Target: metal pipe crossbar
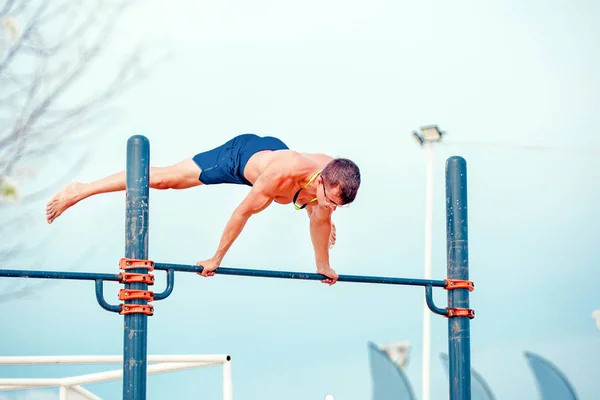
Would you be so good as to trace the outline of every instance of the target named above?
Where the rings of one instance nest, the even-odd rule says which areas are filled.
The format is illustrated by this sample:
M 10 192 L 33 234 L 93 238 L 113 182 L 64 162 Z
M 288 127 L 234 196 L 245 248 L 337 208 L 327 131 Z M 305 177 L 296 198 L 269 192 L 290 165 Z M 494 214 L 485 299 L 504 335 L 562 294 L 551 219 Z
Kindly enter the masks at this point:
M 121 279 L 119 274 L 96 273 L 80 272 L 54 271 L 26 270 L 16 270 L 0 269 L 0 277 L 30 278 L 51 279 L 82 280 L 95 280 L 118 281 Z
M 59 387 L 59 398 L 64 399 L 70 399 L 69 393 L 77 392 L 87 399 L 100 399 L 99 397 L 82 388 L 81 385 L 105 382 L 122 378 L 123 374 L 123 368 L 74 376 L 47 378 L 0 378 L 0 391 L 29 389 L 36 388 Z M 146 371 L 148 375 L 222 365 L 223 381 L 223 400 L 232 400 L 231 357 L 227 354 L 155 354 L 147 356 L 148 366 Z M 119 364 L 123 362 L 123 354 L 119 355 L 87 355 L 65 356 L 0 356 L 0 365 L 37 365 L 98 364 Z
M 319 281 L 328 278 L 322 274 L 298 272 L 251 269 L 220 267 L 215 272 L 216 274 L 268 278 L 274 278 L 304 280 L 315 280 Z M 368 283 L 396 285 L 423 286 L 445 287 L 445 281 L 441 280 L 431 280 L 411 278 L 388 277 L 372 276 L 348 275 L 339 275 L 338 282 Z M 190 272 L 199 273 L 203 271 L 203 266 L 166 263 L 154 263 L 155 269 L 164 270 L 172 270 L 180 272 Z
M 57 364 L 67 364 L 71 365 L 78 364 L 119 364 L 123 362 L 123 355 L 80 355 L 56 356 L 52 355 L 50 356 L 0 356 L 0 365 L 34 365 Z M 149 363 L 223 363 L 231 359 L 230 354 L 209 354 L 191 355 L 187 354 L 175 355 L 164 355 L 155 354 L 146 356 Z

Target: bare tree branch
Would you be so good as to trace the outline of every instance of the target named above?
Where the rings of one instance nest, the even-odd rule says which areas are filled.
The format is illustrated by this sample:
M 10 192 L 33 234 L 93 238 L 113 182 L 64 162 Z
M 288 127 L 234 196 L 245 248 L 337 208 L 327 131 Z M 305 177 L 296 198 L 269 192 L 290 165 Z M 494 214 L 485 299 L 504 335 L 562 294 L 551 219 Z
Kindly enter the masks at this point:
M 58 179 L 51 184 L 37 191 L 28 194 L 24 196 L 20 201 L 24 204 L 31 203 L 40 199 L 45 198 L 55 190 L 57 184 L 65 185 L 69 179 L 76 171 L 80 170 L 87 160 L 91 151 L 89 151 L 80 155 L 75 164 L 67 171 L 63 175 L 61 179 Z
M 35 79 L 28 79 L 29 85 L 25 93 L 25 88 L 22 84 L 4 100 L 11 100 L 10 108 L 15 108 L 14 99 L 20 100 L 21 115 L 15 122 L 11 131 L 0 135 L 0 148 L 9 153 L 9 157 L 4 157 L 0 165 L 0 175 L 10 174 L 17 163 L 24 157 L 39 153 L 39 149 L 29 149 L 34 142 L 39 147 L 38 136 L 48 136 L 49 132 L 44 129 L 62 125 L 60 120 L 81 119 L 86 118 L 86 114 L 110 100 L 114 95 L 131 81 L 130 77 L 138 66 L 139 56 L 135 51 L 129 60 L 125 62 L 113 81 L 105 90 L 83 104 L 66 111 L 66 116 L 59 118 L 52 109 L 64 93 L 70 89 L 78 79 L 84 76 L 89 67 L 102 51 L 104 45 L 115 29 L 118 14 L 122 12 L 126 3 L 121 1 L 111 12 L 107 14 L 106 20 L 90 45 L 78 54 L 78 62 L 70 69 L 60 64 L 55 71 L 49 72 L 46 66 L 50 63 L 43 62 L 37 70 Z M 83 19 L 83 23 L 74 29 L 75 35 L 71 34 L 55 50 L 61 49 L 72 40 L 81 36 L 81 27 L 87 27 L 95 20 L 98 13 L 98 6 L 105 3 L 97 3 L 88 16 Z M 38 24 L 34 23 L 27 30 L 32 38 L 38 36 L 36 28 Z M 51 89 L 44 91 L 44 84 L 50 81 L 56 81 Z M 41 118 L 51 119 L 54 115 L 56 118 L 45 126 Z M 52 53 L 40 56 L 43 61 L 47 61 Z M 54 75 L 60 75 L 60 79 L 53 80 Z M 19 44 L 13 48 L 25 49 Z M 69 134 L 60 136 L 67 140 Z M 9 145 L 12 149 L 6 150 Z M 40 98 L 42 91 L 44 95 Z
M 0 10 L 0 15 L 5 15 L 10 12 L 14 3 L 14 0 L 8 0 L 5 4 L 1 11 Z
M 26 27 L 22 35 L 18 38 L 16 43 L 9 50 L 8 55 L 4 59 L 0 61 L 0 75 L 9 67 L 11 63 L 22 47 L 24 42 L 25 42 L 30 38 L 31 32 L 35 29 L 37 20 L 45 10 L 50 3 L 51 2 L 43 2 L 41 6 L 37 10 L 33 17 L 29 23 Z
M 136 2 L 129 0 L 4 0 L 0 0 L 0 20 L 14 24 L 11 32 L 3 32 L 0 24 L 0 145 L 0 179 L 14 176 L 23 163 L 44 160 L 62 160 L 65 170 L 45 186 L 21 194 L 16 204 L 0 204 L 0 218 L 7 216 L 0 226 L 1 237 L 15 237 L 17 242 L 0 242 L 0 258 L 4 262 L 26 260 L 31 265 L 30 255 L 35 254 L 40 260 L 52 238 L 31 243 L 27 232 L 34 229 L 27 210 L 55 190 L 57 185 L 63 185 L 85 164 L 91 150 L 68 151 L 77 141 L 88 140 L 106 114 L 109 103 L 138 81 L 145 70 L 157 64 L 146 60 L 147 55 L 141 46 L 128 49 L 128 53 L 116 60 L 110 47 L 115 38 L 123 12 Z M 0 290 L 0 302 L 29 295 L 38 287 L 32 284 L 9 291 Z M 20 215 L 15 215 L 14 210 L 26 210 Z

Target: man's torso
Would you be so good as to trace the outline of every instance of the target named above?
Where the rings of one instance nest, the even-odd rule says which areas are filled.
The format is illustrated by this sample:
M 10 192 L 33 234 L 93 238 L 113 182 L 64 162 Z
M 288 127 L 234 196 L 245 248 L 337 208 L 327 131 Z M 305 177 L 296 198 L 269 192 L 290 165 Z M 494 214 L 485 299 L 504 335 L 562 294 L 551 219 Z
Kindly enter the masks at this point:
M 249 160 L 244 170 L 245 178 L 253 184 L 260 176 L 271 168 L 277 168 L 279 179 L 278 177 L 277 189 L 274 201 L 281 204 L 287 204 L 292 202 L 293 197 L 297 190 L 306 184 L 306 176 L 324 168 L 333 158 L 327 155 L 318 153 L 302 153 L 291 150 L 278 150 L 276 151 L 261 151 L 253 155 Z M 301 192 L 297 200 L 298 203 L 307 202 L 314 197 Z

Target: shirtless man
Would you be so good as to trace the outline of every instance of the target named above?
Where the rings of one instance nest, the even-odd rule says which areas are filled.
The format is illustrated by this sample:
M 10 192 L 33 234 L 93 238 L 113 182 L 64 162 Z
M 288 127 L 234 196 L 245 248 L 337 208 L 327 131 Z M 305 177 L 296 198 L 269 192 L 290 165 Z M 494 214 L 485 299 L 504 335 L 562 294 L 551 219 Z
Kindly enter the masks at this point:
M 216 251 L 212 257 L 195 264 L 203 267 L 202 276 L 213 276 L 230 247 L 239 235 L 250 217 L 264 210 L 273 202 L 284 204 L 292 203 L 297 210 L 305 209 L 310 220 L 310 234 L 314 250 L 317 273 L 328 277 L 321 282 L 331 285 L 337 282 L 338 275 L 329 265 L 329 248 L 335 241 L 335 227 L 331 221 L 332 212 L 339 206 L 347 205 L 354 201 L 360 185 L 360 171 L 354 162 L 343 158 L 335 159 L 327 155 L 301 153 L 291 150 L 279 139 L 272 137 L 262 137 L 252 134 L 244 134 L 235 137 L 219 147 L 201 153 L 170 166 L 150 168 L 150 187 L 156 189 L 186 189 L 197 186 L 228 183 L 251 186 L 248 194 L 234 211 L 225 227 Z M 90 183 L 73 182 L 61 190 L 46 204 L 46 220 L 51 223 L 67 209 L 83 199 L 98 194 L 126 190 L 126 175 L 124 171 Z

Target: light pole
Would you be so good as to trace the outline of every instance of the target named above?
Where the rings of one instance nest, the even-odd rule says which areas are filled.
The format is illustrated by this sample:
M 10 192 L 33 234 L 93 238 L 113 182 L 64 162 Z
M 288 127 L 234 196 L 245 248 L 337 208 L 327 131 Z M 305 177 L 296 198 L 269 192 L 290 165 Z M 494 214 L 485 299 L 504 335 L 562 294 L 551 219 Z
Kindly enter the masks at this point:
M 420 127 L 421 133 L 414 131 L 413 136 L 421 147 L 425 147 L 426 151 L 426 180 L 425 209 L 425 230 L 424 279 L 431 279 L 432 271 L 433 213 L 433 158 L 433 143 L 440 141 L 443 134 L 436 125 Z M 431 313 L 425 302 L 424 306 L 423 323 L 423 341 L 422 364 L 422 400 L 430 400 L 430 371 L 431 349 Z

